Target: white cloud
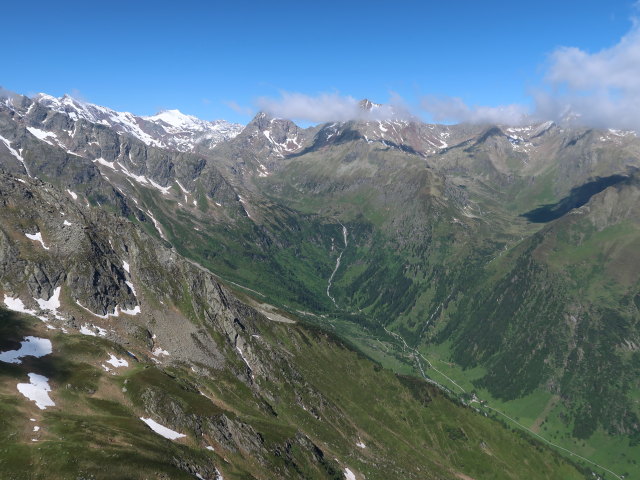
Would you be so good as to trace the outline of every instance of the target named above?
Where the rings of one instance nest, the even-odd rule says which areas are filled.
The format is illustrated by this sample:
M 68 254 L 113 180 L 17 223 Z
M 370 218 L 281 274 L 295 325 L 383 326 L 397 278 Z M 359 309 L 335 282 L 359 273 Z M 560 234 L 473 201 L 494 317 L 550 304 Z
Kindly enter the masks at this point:
M 317 96 L 311 96 L 299 93 L 282 92 L 279 99 L 264 97 L 258 99 L 257 104 L 260 109 L 276 117 L 315 122 L 344 121 L 356 118 L 358 114 L 358 102 L 352 97 L 335 94 L 321 94 Z
M 257 101 L 258 108 L 276 117 L 319 123 L 337 121 L 362 120 L 379 120 L 391 118 L 406 118 L 410 115 L 401 103 L 397 94 L 392 94 L 392 103 L 376 106 L 369 110 L 365 110 L 359 105 L 359 101 L 350 96 L 343 96 L 336 93 L 323 93 L 313 96 L 300 93 L 282 92 L 280 98 L 261 97 Z
M 568 115 L 576 122 L 589 126 L 640 130 L 640 81 L 640 28 L 635 24 L 630 32 L 626 35 L 614 46 L 592 53 L 573 47 L 564 47 L 556 49 L 550 56 L 550 62 L 545 78 L 548 89 L 534 93 L 538 117 L 561 118 Z
M 88 99 L 81 93 L 79 89 L 73 87 L 68 95 L 80 103 L 85 104 L 89 103 Z
M 517 104 L 493 107 L 468 105 L 458 98 L 424 98 L 420 106 L 437 121 L 450 121 L 476 123 L 494 123 L 515 124 L 534 121 L 551 120 L 558 122 L 568 122 L 589 127 L 640 130 L 640 26 L 635 21 L 631 31 L 613 46 L 593 53 L 574 47 L 559 47 L 550 54 L 542 86 L 532 92 L 533 107 L 530 113 L 525 106 Z
M 455 97 L 424 97 L 421 102 L 421 107 L 432 116 L 435 121 L 440 122 L 444 121 L 448 122 L 500 124 L 518 125 L 524 123 L 529 119 L 528 110 L 525 106 L 516 104 L 492 107 L 488 106 L 469 106 L 462 99 Z
M 616 45 L 610 48 L 591 54 L 575 47 L 560 47 L 551 54 L 551 64 L 546 76 L 547 80 L 553 84 L 566 84 L 568 88 L 579 90 L 610 88 L 621 89 L 627 91 L 640 91 L 640 85 L 637 80 L 640 72 L 640 32 L 635 28 Z
M 255 112 L 251 108 L 247 107 L 244 107 L 240 105 L 236 102 L 232 100 L 231 101 L 227 101 L 223 102 L 226 106 L 230 108 L 236 112 L 243 115 L 250 116 L 254 115 Z
M 16 101 L 20 99 L 20 95 L 12 91 L 8 90 L 1 86 L 0 87 L 0 99 L 8 98 L 12 99 Z

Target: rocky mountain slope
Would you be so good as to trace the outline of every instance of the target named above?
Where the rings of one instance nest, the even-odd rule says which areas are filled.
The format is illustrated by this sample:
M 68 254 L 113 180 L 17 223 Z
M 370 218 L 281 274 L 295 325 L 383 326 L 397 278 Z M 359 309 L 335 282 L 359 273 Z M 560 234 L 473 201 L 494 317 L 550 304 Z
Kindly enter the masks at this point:
M 139 220 L 130 221 L 92 206 L 41 180 L 4 173 L 0 175 L 0 283 L 3 302 L 0 343 L 0 366 L 3 419 L 0 464 L 5 478 L 226 478 L 481 478 L 489 472 L 496 478 L 582 478 L 578 470 L 547 449 L 518 436 L 413 378 L 397 376 L 362 356 L 334 336 L 302 324 L 254 301 L 254 308 L 241 301 L 210 272 L 184 258 L 144 231 Z M 491 465 L 497 460 L 502 466 L 497 471 Z
M 66 192 L 70 200 L 112 212 L 133 222 L 175 252 L 203 265 L 248 294 L 335 332 L 387 366 L 429 377 L 465 397 L 470 391 L 500 405 L 506 413 L 526 418 L 534 431 L 552 426 L 545 438 L 622 472 L 636 468 L 630 460 L 638 453 L 639 410 L 638 315 L 638 225 L 635 212 L 640 143 L 633 132 L 576 128 L 549 122 L 528 126 L 428 125 L 411 118 L 364 119 L 302 128 L 289 121 L 259 114 L 241 132 L 214 145 L 203 141 L 182 152 L 179 147 L 183 117 L 169 113 L 144 120 L 163 126 L 153 143 L 130 131 L 17 95 L 6 99 L 0 109 L 0 160 L 4 170 L 21 178 L 36 177 Z M 107 305 L 91 304 L 100 314 L 136 307 L 131 296 Z M 427 358 L 433 368 L 419 364 L 416 351 Z
M 169 110 L 163 111 L 153 116 L 143 117 L 137 116 L 127 112 L 119 112 L 100 106 L 80 101 L 67 95 L 57 98 L 41 93 L 32 98 L 35 104 L 68 116 L 74 121 L 81 119 L 88 122 L 107 126 L 119 133 L 123 133 L 136 137 L 147 145 L 177 150 L 183 152 L 192 151 L 202 144 L 209 148 L 223 141 L 234 137 L 242 130 L 242 126 L 221 120 L 211 122 L 202 120 L 192 116 L 186 115 L 177 110 Z

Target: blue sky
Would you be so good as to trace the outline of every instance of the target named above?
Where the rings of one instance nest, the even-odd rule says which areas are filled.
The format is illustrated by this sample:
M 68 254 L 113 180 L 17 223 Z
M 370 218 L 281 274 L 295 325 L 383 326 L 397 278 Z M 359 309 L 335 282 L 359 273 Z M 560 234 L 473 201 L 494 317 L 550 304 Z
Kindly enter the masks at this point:
M 420 110 L 424 97 L 457 98 L 466 106 L 521 105 L 531 109 L 533 89 L 546 88 L 551 55 L 560 47 L 576 47 L 588 55 L 616 45 L 634 29 L 631 19 L 639 13 L 632 2 L 580 0 L 521 2 L 510 1 L 404 2 L 375 1 L 275 2 L 199 2 L 186 0 L 181 2 L 112 1 L 108 2 L 6 2 L 2 9 L 5 45 L 0 86 L 24 94 L 43 92 L 58 96 L 67 93 L 101 105 L 146 116 L 171 107 L 207 119 L 223 118 L 244 123 L 250 120 L 250 114 L 266 102 L 282 102 L 282 95 L 296 93 L 313 97 L 323 94 L 341 98 L 368 98 L 382 103 L 398 97 L 425 118 L 438 116 L 438 112 Z

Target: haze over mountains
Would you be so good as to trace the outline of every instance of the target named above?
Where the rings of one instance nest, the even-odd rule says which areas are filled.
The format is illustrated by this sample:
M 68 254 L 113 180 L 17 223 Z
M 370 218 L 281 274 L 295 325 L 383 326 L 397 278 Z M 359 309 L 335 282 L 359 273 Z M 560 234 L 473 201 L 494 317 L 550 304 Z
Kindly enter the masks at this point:
M 135 465 L 133 479 L 161 470 L 172 478 L 483 478 L 580 478 L 579 468 L 636 478 L 640 439 L 640 213 L 640 141 L 634 131 L 583 128 L 547 121 L 529 125 L 427 124 L 367 100 L 360 102 L 358 118 L 305 127 L 261 112 L 246 126 L 220 121 L 208 122 L 171 110 L 144 118 L 75 100 L 40 94 L 32 98 L 10 94 L 0 100 L 0 181 L 3 204 L 0 244 L 0 280 L 5 307 L 45 318 L 46 323 L 6 313 L 1 352 L 16 349 L 27 333 L 52 340 L 53 354 L 26 361 L 23 367 L 2 363 L 4 409 L 14 418 L 4 429 L 13 436 L 1 463 L 20 479 L 21 454 L 49 465 L 58 454 L 68 459 L 53 469 L 59 479 L 91 473 L 97 479 L 108 456 Z M 36 410 L 14 386 L 31 372 L 49 377 L 54 403 L 37 421 L 48 427 L 36 436 L 44 450 L 34 452 L 21 417 Z M 532 433 L 583 458 L 578 469 L 533 440 Z M 138 418 L 149 418 L 186 438 L 173 442 L 156 438 Z M 529 431 L 522 438 L 481 414 L 503 417 L 496 409 Z M 91 444 L 89 432 L 97 428 L 99 448 L 83 460 L 70 451 Z M 104 366 L 111 354 L 128 360 L 127 368 Z

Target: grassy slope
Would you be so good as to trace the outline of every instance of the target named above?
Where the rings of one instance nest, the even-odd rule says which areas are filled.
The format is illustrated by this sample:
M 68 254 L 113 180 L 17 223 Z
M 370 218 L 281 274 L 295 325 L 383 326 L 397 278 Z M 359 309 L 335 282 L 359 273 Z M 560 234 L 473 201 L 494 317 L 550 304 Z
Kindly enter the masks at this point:
M 279 349 L 288 351 L 304 379 L 299 391 L 282 379 L 258 378 L 259 387 L 270 391 L 277 418 L 263 410 L 260 400 L 246 385 L 227 372 L 199 370 L 195 373 L 187 366 L 160 367 L 131 360 L 121 348 L 101 338 L 55 333 L 27 318 L 2 311 L 2 349 L 13 348 L 22 335 L 31 334 L 51 337 L 55 352 L 47 357 L 26 359 L 22 365 L 0 364 L 3 419 L 0 462 L 4 478 L 98 478 L 193 478 L 193 474 L 217 467 L 226 478 L 341 478 L 344 465 L 367 478 L 456 478 L 463 473 L 474 478 L 581 478 L 581 474 L 550 451 L 512 433 L 491 420 L 455 404 L 419 380 L 395 376 L 320 331 L 294 326 L 268 325 L 263 332 L 267 341 L 280 343 Z M 221 415 L 247 423 L 261 435 L 267 453 L 261 465 L 251 452 L 234 451 L 215 443 L 215 453 L 203 448 L 211 443 L 205 421 L 219 419 Z M 26 380 L 26 373 L 33 371 L 48 375 L 56 407 L 41 411 L 15 391 L 15 383 Z M 188 438 L 172 442 L 156 435 L 137 418 L 145 415 L 186 434 Z M 325 452 L 323 463 L 313 461 L 293 439 L 302 431 Z M 130 366 L 107 374 L 99 366 L 112 353 L 130 360 Z M 155 391 L 162 392 L 163 400 L 150 414 L 148 398 Z M 198 419 L 204 430 L 173 424 L 181 419 Z M 195 467 L 191 475 L 176 466 L 175 457 Z M 363 450 L 355 445 L 359 440 L 367 445 Z M 41 426 L 40 432 L 31 432 L 33 425 Z M 172 405 L 179 411 L 163 412 Z M 291 445 L 284 456 L 282 447 Z M 197 393 L 201 389 L 210 399 Z M 312 408 L 319 419 L 309 413 Z

